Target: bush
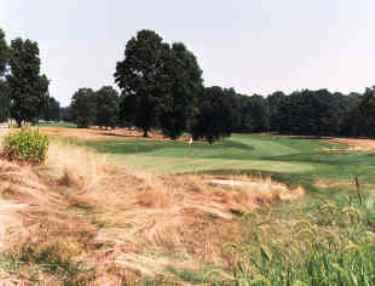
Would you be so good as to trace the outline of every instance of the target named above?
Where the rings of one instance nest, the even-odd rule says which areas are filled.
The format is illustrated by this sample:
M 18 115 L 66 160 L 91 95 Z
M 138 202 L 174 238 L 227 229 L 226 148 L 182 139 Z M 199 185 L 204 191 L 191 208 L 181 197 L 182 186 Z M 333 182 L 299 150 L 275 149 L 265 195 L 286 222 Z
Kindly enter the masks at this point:
M 10 160 L 26 161 L 35 164 L 39 164 L 45 161 L 49 143 L 47 136 L 40 134 L 38 130 L 22 129 L 22 130 L 8 135 L 5 137 L 3 147 L 3 153 L 6 158 Z

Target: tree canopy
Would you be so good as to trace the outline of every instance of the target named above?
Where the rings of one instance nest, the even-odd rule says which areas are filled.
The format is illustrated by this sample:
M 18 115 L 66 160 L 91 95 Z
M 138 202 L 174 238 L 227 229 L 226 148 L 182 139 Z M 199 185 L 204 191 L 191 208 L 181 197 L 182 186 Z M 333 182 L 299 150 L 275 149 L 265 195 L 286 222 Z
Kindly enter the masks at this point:
M 2 122 L 6 121 L 9 117 L 10 102 L 9 95 L 9 89 L 6 81 L 0 80 L 0 122 Z
M 221 139 L 219 138 L 230 136 L 237 123 L 236 111 L 234 107 L 235 99 L 235 93 L 233 89 L 223 89 L 217 86 L 206 88 L 200 98 L 198 109 L 199 111 L 192 125 L 192 134 L 195 140 L 200 139 L 206 139 L 211 144 L 215 141 Z
M 4 76 L 7 66 L 9 58 L 9 49 L 7 45 L 5 37 L 5 33 L 0 29 L 0 122 L 2 122 L 6 120 L 9 116 L 10 101 L 9 96 L 9 87 L 7 83 L 4 78 Z
M 134 108 L 131 116 L 131 120 L 134 125 L 141 128 L 144 132 L 146 138 L 151 128 L 157 124 L 157 111 L 160 100 L 160 95 L 166 92 L 163 77 L 165 58 L 168 53 L 169 46 L 163 42 L 162 38 L 158 34 L 153 31 L 147 30 L 142 30 L 134 37 L 130 39 L 126 46 L 124 56 L 124 60 L 117 63 L 115 75 L 115 81 L 123 92 L 126 101 L 130 101 Z
M 87 128 L 94 123 L 96 114 L 95 92 L 89 88 L 81 88 L 73 95 L 71 105 L 71 112 L 72 120 L 76 123 L 78 128 Z
M 109 86 L 105 86 L 95 92 L 95 103 L 96 105 L 95 124 L 101 127 L 110 127 L 114 128 L 118 123 L 119 107 L 119 95 L 117 91 L 113 87 Z
M 367 88 L 363 95 L 352 95 L 352 99 L 356 102 L 355 103 L 354 107 L 348 112 L 343 125 L 343 134 L 347 136 L 362 137 L 370 137 L 375 138 L 375 87 L 371 88 Z
M 47 121 L 60 121 L 61 117 L 61 111 L 60 104 L 56 99 L 52 97 L 48 97 L 45 102 L 43 110 L 43 114 L 42 118 Z
M 4 75 L 8 62 L 9 52 L 9 48 L 6 41 L 5 36 L 5 34 L 1 28 L 0 30 L 0 78 Z
M 45 101 L 47 99 L 49 82 L 46 76 L 40 74 L 40 69 L 41 61 L 39 55 L 39 48 L 37 43 L 30 40 L 24 40 L 17 38 L 11 42 L 10 56 L 9 59 L 10 72 L 7 76 L 7 80 L 9 87 L 9 95 L 11 102 L 10 110 L 12 118 L 14 118 L 19 126 L 25 121 L 34 122 L 42 112 Z
M 203 85 L 202 72 L 199 66 L 196 58 L 193 53 L 188 50 L 184 44 L 180 43 L 174 43 L 169 53 L 166 64 L 165 81 L 166 79 L 166 92 L 161 96 L 158 116 L 161 129 L 164 134 L 172 139 L 176 139 L 181 136 L 183 132 L 189 129 L 190 121 L 192 117 L 200 96 L 203 90 Z

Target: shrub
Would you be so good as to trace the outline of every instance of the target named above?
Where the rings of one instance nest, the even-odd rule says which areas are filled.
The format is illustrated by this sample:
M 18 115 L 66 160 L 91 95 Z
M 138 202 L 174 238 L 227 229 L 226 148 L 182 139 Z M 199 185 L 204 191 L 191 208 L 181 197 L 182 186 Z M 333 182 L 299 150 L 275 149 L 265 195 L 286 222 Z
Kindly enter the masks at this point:
M 49 143 L 47 136 L 40 134 L 38 130 L 26 129 L 22 129 L 22 130 L 8 135 L 5 137 L 3 147 L 3 153 L 6 158 L 10 160 L 26 161 L 35 164 L 39 164 L 45 161 Z

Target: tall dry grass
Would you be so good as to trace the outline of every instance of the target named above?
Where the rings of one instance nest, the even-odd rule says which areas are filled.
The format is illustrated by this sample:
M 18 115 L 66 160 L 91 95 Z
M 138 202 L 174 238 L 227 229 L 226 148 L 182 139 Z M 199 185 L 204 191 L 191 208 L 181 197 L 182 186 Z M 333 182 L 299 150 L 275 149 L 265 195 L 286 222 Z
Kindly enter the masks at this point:
M 19 229 L 17 239 L 3 239 L 10 257 L 21 262 L 22 267 L 33 265 L 40 268 L 38 279 L 77 283 L 81 281 L 112 285 L 132 276 L 149 276 L 168 275 L 167 267 L 172 265 L 177 268 L 198 269 L 204 265 L 211 264 L 226 268 L 228 261 L 222 246 L 229 242 L 236 243 L 243 239 L 245 230 L 239 216 L 258 207 L 269 206 L 278 201 L 299 199 L 304 194 L 302 189 L 291 190 L 270 180 L 243 177 L 231 179 L 248 182 L 240 188 L 212 184 L 213 178 L 202 176 L 168 176 L 160 177 L 119 166 L 114 167 L 106 157 L 75 146 L 56 142 L 52 142 L 45 165 L 38 167 L 20 166 L 0 160 L 0 177 L 2 181 L 0 188 L 1 198 L 23 207 L 14 209 L 15 218 Z M 92 271 L 81 270 L 86 268 Z

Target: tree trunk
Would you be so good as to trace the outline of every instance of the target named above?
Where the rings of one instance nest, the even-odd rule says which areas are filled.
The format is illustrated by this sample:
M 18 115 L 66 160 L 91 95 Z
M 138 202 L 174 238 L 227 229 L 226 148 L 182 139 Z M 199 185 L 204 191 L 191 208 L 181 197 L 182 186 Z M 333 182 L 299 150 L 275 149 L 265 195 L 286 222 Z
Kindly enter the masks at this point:
M 148 129 L 144 130 L 143 136 L 144 138 L 148 138 L 149 137 L 148 134 L 148 130 L 146 130 Z

